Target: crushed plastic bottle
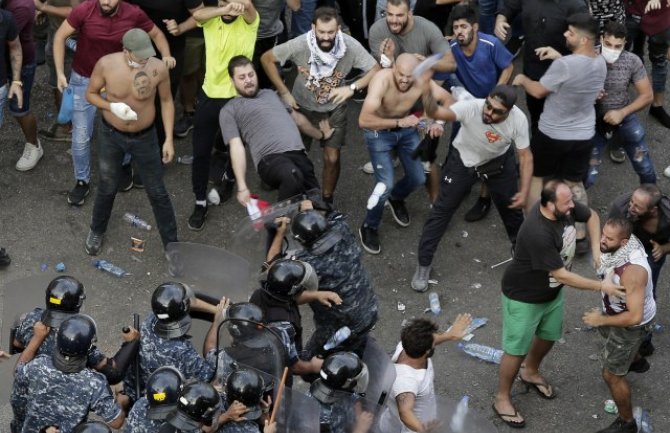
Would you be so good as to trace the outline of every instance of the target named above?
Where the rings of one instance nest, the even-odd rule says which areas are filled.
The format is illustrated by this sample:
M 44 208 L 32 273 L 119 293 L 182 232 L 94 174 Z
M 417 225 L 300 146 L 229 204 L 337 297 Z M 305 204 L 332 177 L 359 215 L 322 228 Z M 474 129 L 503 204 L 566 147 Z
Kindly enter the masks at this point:
M 471 322 L 471 323 L 466 330 L 465 333 L 468 334 L 472 333 L 475 330 L 486 325 L 488 323 L 489 319 L 484 317 L 485 318 L 474 318 Z
M 72 52 L 76 52 L 77 48 L 77 39 L 70 36 L 66 38 L 65 43 L 66 47 L 72 51 Z
M 94 260 L 94 266 L 98 269 L 105 271 L 120 278 L 126 276 L 130 274 L 123 269 L 105 260 Z
M 468 411 L 469 396 L 465 395 L 459 402 L 453 415 L 450 424 L 451 430 L 455 433 L 460 433 L 464 432 L 465 421 Z
M 633 415 L 636 422 L 637 423 L 638 433 L 653 433 L 651 414 L 646 410 L 642 409 L 640 406 L 636 406 L 633 410 Z
M 504 351 L 480 344 L 474 343 L 459 343 L 458 347 L 462 349 L 465 353 L 469 355 L 491 363 L 500 364 Z
M 182 155 L 184 156 L 180 156 L 177 158 L 177 162 L 180 164 L 187 165 L 191 165 L 193 162 L 193 156 L 191 155 Z
M 345 341 L 351 336 L 351 330 L 348 326 L 344 326 L 339 329 L 336 332 L 323 346 L 324 350 L 330 350 L 338 346 Z
M 367 202 L 367 209 L 370 210 L 377 206 L 381 197 L 386 190 L 386 185 L 382 181 L 376 184 L 374 189 Z
M 662 333 L 664 330 L 664 326 L 659 323 L 658 323 L 653 326 L 652 331 L 654 333 Z
M 152 226 L 138 216 L 127 212 L 123 216 L 123 220 L 127 222 L 132 226 L 145 230 L 150 231 Z
M 429 298 L 430 310 L 435 316 L 439 315 L 441 312 L 441 307 L 438 294 L 435 292 L 430 292 L 428 298 Z

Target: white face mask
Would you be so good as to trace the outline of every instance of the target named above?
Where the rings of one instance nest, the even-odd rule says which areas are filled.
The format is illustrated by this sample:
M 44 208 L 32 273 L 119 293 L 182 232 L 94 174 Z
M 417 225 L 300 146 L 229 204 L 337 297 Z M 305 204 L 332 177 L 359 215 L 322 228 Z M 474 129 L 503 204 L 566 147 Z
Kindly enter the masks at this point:
M 128 59 L 128 64 L 131 68 L 136 69 L 140 69 L 144 67 L 144 64 L 139 63 L 132 60 Z
M 606 61 L 607 63 L 612 64 L 616 62 L 621 54 L 623 50 L 617 50 L 609 48 L 603 45 L 601 47 L 601 54 Z

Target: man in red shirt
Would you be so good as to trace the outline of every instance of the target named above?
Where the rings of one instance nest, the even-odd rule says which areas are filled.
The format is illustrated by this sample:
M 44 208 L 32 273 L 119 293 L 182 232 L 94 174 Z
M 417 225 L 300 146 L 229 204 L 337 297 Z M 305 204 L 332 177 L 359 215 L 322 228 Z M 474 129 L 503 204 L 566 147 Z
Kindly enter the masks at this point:
M 56 33 L 54 40 L 54 59 L 57 75 L 57 86 L 61 91 L 69 85 L 64 70 L 65 38 L 77 32 L 77 49 L 74 56 L 69 84 L 74 93 L 74 106 L 72 118 L 72 154 L 76 183 L 75 187 L 68 192 L 68 203 L 77 206 L 83 205 L 86 197 L 89 193 L 90 171 L 90 141 L 92 134 L 96 108 L 88 102 L 85 95 L 91 74 L 96 63 L 102 56 L 123 50 L 122 37 L 130 29 L 139 28 L 147 32 L 160 52 L 164 63 L 169 68 L 175 67 L 175 60 L 172 56 L 165 36 L 139 7 L 126 3 L 122 0 L 91 0 L 82 3 L 73 9 Z M 129 155 L 125 155 L 124 164 L 124 172 L 119 183 L 119 190 L 126 191 L 132 188 L 132 172 Z

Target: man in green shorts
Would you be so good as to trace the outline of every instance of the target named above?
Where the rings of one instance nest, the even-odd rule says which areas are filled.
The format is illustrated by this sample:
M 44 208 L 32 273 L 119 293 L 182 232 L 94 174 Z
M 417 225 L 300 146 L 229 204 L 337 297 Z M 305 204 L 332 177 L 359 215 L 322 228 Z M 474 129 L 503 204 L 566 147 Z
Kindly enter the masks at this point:
M 519 377 L 529 389 L 534 388 L 542 398 L 552 399 L 557 395 L 539 372 L 540 364 L 555 342 L 561 338 L 563 315 L 563 284 L 584 290 L 600 291 L 611 296 L 621 296 L 625 294 L 623 287 L 614 284 L 608 276 L 603 281 L 585 278 L 570 271 L 576 244 L 575 222 L 585 222 L 589 235 L 594 263 L 600 263 L 600 221 L 596 212 L 579 203 L 575 203 L 569 186 L 560 180 L 550 180 L 543 188 L 539 202 L 530 210 L 519 231 L 513 260 L 506 270 L 502 280 L 503 340 L 504 355 L 500 364 L 498 390 L 493 407 L 494 412 L 510 427 L 519 428 L 525 426 L 525 421 L 511 402 L 511 387 L 521 367 L 525 363 Z

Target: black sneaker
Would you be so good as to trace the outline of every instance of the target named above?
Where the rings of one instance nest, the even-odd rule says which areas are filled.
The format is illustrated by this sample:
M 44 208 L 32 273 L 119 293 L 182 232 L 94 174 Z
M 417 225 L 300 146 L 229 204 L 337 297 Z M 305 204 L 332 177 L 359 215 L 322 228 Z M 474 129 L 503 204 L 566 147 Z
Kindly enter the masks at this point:
M 9 255 L 6 252 L 4 248 L 0 248 L 0 268 L 2 268 L 6 267 L 11 263 L 11 259 Z
M 408 227 L 410 224 L 410 217 L 407 209 L 403 200 L 394 200 L 389 198 L 387 201 L 391 210 L 392 215 L 397 224 L 402 227 Z
M 220 203 L 222 204 L 228 201 L 233 195 L 234 189 L 236 182 L 234 181 L 224 180 L 221 185 L 217 188 L 220 198 Z
M 100 250 L 102 246 L 103 238 L 103 234 L 97 234 L 90 229 L 85 243 L 85 250 L 87 254 L 92 256 L 96 256 Z
M 643 357 L 633 362 L 629 367 L 628 371 L 631 372 L 639 373 L 643 373 L 647 372 L 650 368 L 650 365 L 648 361 Z
M 617 417 L 615 421 L 611 425 L 606 428 L 599 431 L 596 433 L 637 433 L 637 425 L 634 419 L 628 422 L 624 421 L 621 417 Z
M 201 231 L 204 227 L 205 222 L 208 211 L 208 207 L 205 205 L 198 205 L 196 204 L 193 212 L 188 221 L 188 226 L 190 230 L 197 231 Z
M 377 229 L 375 229 L 363 225 L 359 229 L 359 234 L 362 246 L 368 253 L 373 254 L 379 254 L 381 250 L 380 246 L 378 233 Z
M 619 147 L 615 148 L 611 148 L 609 154 L 611 160 L 616 163 L 621 163 L 625 162 L 626 158 L 626 154 L 623 148 Z
M 118 186 L 118 192 L 125 192 L 130 191 L 133 187 L 133 171 L 131 163 L 126 165 L 122 165 L 122 169 L 120 175 Z
M 144 189 L 144 185 L 140 175 L 136 171 L 135 173 L 133 169 L 133 179 L 132 177 L 133 183 L 133 187 L 136 188 L 140 189 Z
M 655 118 L 666 128 L 670 128 L 670 116 L 665 110 L 663 106 L 651 106 L 649 112 L 650 115 Z
M 490 210 L 491 206 L 491 197 L 481 197 L 481 195 L 473 206 L 465 215 L 464 219 L 468 222 L 473 222 L 478 221 L 482 219 L 487 215 Z
M 174 126 L 173 133 L 174 137 L 183 138 L 187 136 L 189 132 L 193 129 L 194 125 L 193 124 L 194 112 L 184 112 L 183 116 L 178 120 Z
M 72 205 L 79 206 L 83 205 L 87 196 L 88 196 L 90 192 L 90 188 L 88 183 L 81 180 L 78 180 L 74 188 L 68 192 L 67 199 L 68 203 Z

